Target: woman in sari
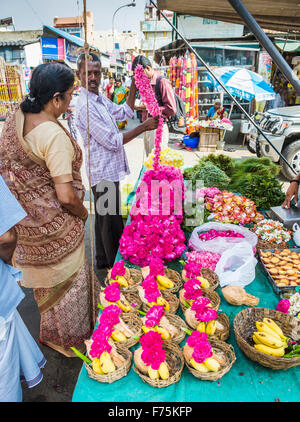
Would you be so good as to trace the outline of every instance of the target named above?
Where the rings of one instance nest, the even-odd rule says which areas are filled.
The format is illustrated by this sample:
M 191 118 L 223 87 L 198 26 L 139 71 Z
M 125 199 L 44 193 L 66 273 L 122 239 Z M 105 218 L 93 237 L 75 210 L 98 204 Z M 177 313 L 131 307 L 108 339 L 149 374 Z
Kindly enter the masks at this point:
M 127 94 L 128 93 L 128 89 L 123 86 L 121 77 L 118 77 L 115 82 L 114 89 L 114 91 L 112 95 L 112 101 L 116 104 L 120 105 L 126 102 Z M 125 129 L 126 126 L 128 122 L 127 121 L 116 122 L 118 127 L 120 130 Z
M 78 145 L 67 130 L 59 123 L 58 117 L 67 110 L 73 93 L 74 77 L 73 72 L 67 66 L 57 63 L 46 63 L 38 66 L 33 72 L 30 84 L 30 94 L 16 111 L 9 116 L 4 125 L 0 142 L 0 172 L 14 195 L 27 213 L 27 217 L 16 225 L 18 240 L 12 264 L 23 272 L 22 287 L 33 288 L 34 294 L 41 316 L 39 341 L 46 345 L 69 357 L 75 356 L 70 347 L 74 346 L 81 351 L 85 352 L 84 341 L 90 337 L 93 329 L 93 321 L 97 312 L 95 298 L 101 288 L 97 279 L 95 283 L 95 289 L 91 288 L 91 275 L 88 262 L 85 257 L 84 238 L 84 226 L 89 213 L 83 204 L 85 190 L 82 184 L 80 170 L 82 162 L 82 152 Z M 94 298 L 90 292 L 94 290 Z

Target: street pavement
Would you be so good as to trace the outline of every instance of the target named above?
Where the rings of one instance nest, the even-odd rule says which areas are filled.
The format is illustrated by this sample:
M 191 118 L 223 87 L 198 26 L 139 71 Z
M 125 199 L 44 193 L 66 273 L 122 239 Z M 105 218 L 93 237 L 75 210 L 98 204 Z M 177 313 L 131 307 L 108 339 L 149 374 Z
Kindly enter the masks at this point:
M 39 385 L 31 389 L 28 389 L 26 383 L 23 383 L 23 402 L 71 402 L 72 396 L 82 364 L 81 360 L 77 358 L 67 358 L 50 348 L 39 343 L 38 339 L 39 333 L 40 315 L 34 298 L 32 289 L 23 289 L 26 296 L 18 308 L 20 314 L 33 337 L 38 343 L 47 360 L 43 373 L 43 380 Z M 127 155 L 131 174 L 122 182 L 135 184 L 145 158 L 143 150 L 143 135 L 124 145 Z M 240 145 L 230 145 L 230 151 L 219 151 L 216 153 L 223 153 L 234 158 L 240 158 L 254 156 L 246 148 Z M 185 166 L 191 166 L 196 164 L 200 156 L 206 154 L 195 151 L 188 151 L 183 149 L 184 161 Z M 86 255 L 91 263 L 90 219 L 94 215 L 93 211 L 86 223 L 86 232 L 85 237 Z M 84 164 L 82 170 L 82 174 L 83 182 L 87 190 L 85 200 L 85 204 L 89 210 L 89 203 L 88 180 Z M 178 137 L 170 136 L 169 147 L 180 150 Z M 140 123 L 136 118 L 129 121 L 126 130 L 130 130 Z M 105 279 L 105 271 L 95 271 L 100 284 Z M 0 122 L 0 133 L 4 123 Z M 78 143 L 82 145 L 80 138 Z

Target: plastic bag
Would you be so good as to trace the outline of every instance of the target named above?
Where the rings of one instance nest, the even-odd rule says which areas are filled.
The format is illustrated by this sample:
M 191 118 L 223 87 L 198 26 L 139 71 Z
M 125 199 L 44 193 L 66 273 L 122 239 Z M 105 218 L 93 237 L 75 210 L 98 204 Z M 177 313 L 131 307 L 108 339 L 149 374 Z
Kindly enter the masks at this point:
M 253 249 L 256 247 L 257 241 L 257 235 L 248 229 L 244 227 L 229 223 L 209 222 L 195 228 L 192 233 L 189 240 L 188 245 L 191 249 L 198 251 L 208 251 L 221 254 L 236 245 L 246 241 L 251 245 Z M 207 241 L 203 241 L 199 239 L 199 234 L 201 233 L 210 231 L 211 229 L 224 231 L 231 230 L 241 234 L 245 237 L 244 238 L 232 237 L 218 237 Z
M 221 287 L 229 285 L 237 285 L 243 287 L 249 284 L 254 280 L 255 276 L 255 268 L 257 263 L 257 259 L 254 256 L 252 247 L 249 243 L 244 241 L 234 246 L 223 253 L 221 257 L 216 266 L 215 271 L 219 278 Z

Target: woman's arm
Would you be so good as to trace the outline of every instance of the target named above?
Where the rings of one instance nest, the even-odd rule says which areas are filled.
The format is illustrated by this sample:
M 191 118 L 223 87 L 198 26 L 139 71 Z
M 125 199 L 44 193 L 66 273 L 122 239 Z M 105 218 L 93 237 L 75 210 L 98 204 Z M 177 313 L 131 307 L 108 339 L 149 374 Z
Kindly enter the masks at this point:
M 58 199 L 61 205 L 65 208 L 72 214 L 80 218 L 85 222 L 88 217 L 88 211 L 83 204 L 73 189 L 72 182 L 66 183 L 56 183 L 55 188 Z

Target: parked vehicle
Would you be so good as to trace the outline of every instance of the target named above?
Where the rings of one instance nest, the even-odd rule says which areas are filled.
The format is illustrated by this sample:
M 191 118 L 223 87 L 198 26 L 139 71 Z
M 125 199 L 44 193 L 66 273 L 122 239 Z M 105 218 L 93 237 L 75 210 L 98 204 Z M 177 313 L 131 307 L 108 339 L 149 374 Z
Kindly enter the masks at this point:
M 285 158 L 296 172 L 300 173 L 300 105 L 267 110 L 269 111 L 262 113 L 256 113 L 254 116 L 266 136 L 270 141 Z M 295 177 L 295 175 L 285 162 L 280 157 L 261 134 L 260 135 L 254 127 L 247 137 L 247 143 L 248 149 L 259 157 L 266 156 L 270 158 L 275 162 L 281 165 L 281 172 L 289 180 Z

